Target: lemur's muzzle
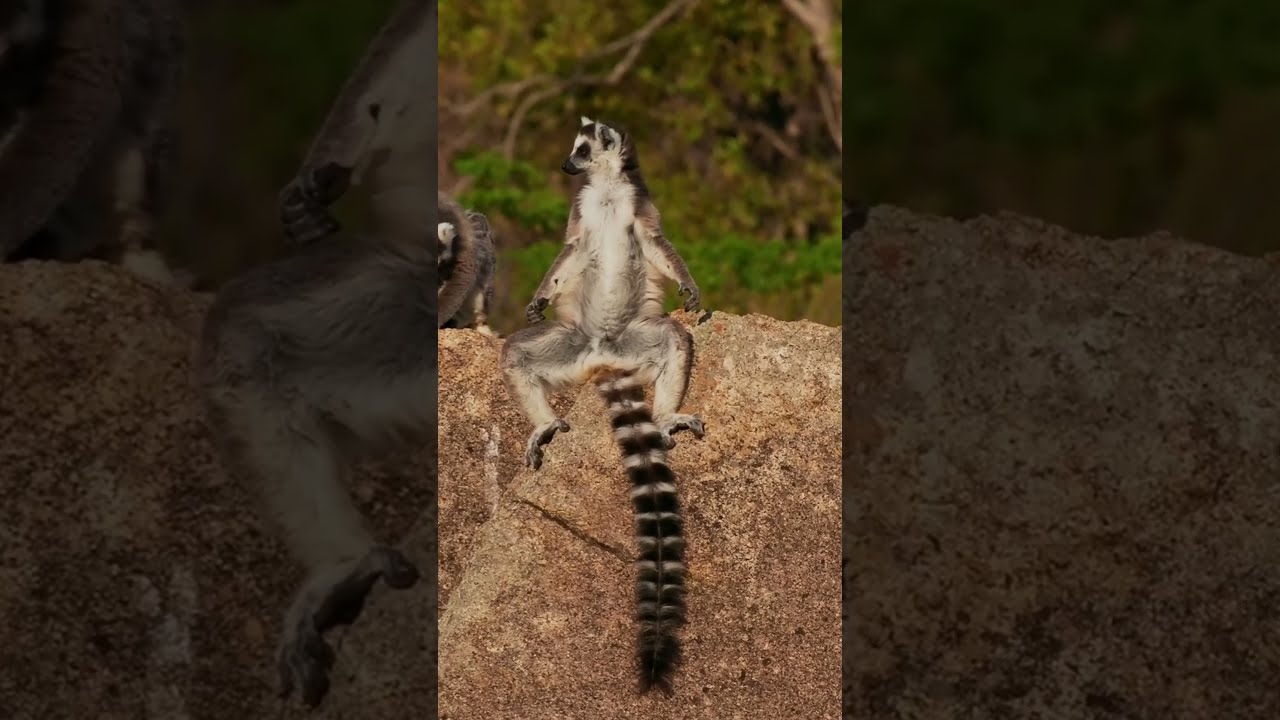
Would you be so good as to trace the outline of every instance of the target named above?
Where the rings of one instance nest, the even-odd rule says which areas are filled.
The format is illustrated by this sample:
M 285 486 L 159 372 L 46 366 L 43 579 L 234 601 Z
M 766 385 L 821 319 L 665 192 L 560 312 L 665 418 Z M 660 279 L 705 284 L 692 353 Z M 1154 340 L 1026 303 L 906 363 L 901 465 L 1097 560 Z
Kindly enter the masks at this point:
M 575 175 L 580 173 L 583 171 L 572 163 L 572 158 L 567 158 L 562 164 L 561 168 L 564 173 L 571 175 Z

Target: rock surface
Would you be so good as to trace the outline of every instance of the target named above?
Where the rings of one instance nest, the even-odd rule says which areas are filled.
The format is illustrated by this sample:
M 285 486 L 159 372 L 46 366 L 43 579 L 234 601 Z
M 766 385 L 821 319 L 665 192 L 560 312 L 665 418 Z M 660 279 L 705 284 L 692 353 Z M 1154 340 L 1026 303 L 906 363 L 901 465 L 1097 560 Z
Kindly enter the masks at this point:
M 499 344 L 468 330 L 441 333 L 441 404 L 441 717 L 450 720 L 581 719 L 640 717 L 653 720 L 693 719 L 828 718 L 837 713 L 839 507 L 837 479 L 840 436 L 837 396 L 840 374 L 838 329 L 804 322 L 785 323 L 760 316 L 734 317 L 715 313 L 703 321 L 677 313 L 693 332 L 697 357 L 685 411 L 700 414 L 708 426 L 704 440 L 682 435 L 671 455 L 685 509 L 691 574 L 685 664 L 677 675 L 675 696 L 636 694 L 633 668 L 632 521 L 617 449 L 607 431 L 603 405 L 590 388 L 565 394 L 557 408 L 573 428 L 550 443 L 543 468 L 534 474 L 519 463 L 530 427 L 509 399 L 496 373 Z
M 532 474 L 518 462 L 528 428 L 495 373 L 498 344 L 468 330 L 441 333 L 440 525 L 441 654 L 446 664 L 440 716 L 455 720 L 647 718 L 822 718 L 835 716 L 838 644 L 836 563 L 839 341 L 835 327 L 715 314 L 693 328 L 698 356 L 687 405 L 709 425 L 706 439 L 682 438 L 673 455 L 685 506 L 691 573 L 686 658 L 672 699 L 635 695 L 632 664 L 631 518 L 617 450 L 610 444 L 600 401 L 586 389 L 558 401 L 574 429 L 551 443 L 543 470 Z M 0 531 L 0 623 L 8 632 L 0 646 L 0 719 L 19 720 L 103 719 L 228 720 L 305 717 L 386 720 L 431 716 L 437 669 L 422 657 L 433 637 L 436 599 L 429 576 L 408 592 L 376 590 L 357 625 L 332 639 L 339 650 L 333 689 L 319 712 L 276 698 L 272 657 L 281 615 L 299 576 L 276 542 L 261 530 L 246 492 L 224 477 L 211 450 L 188 372 L 194 337 L 209 299 L 159 290 L 105 263 L 0 265 L 0 489 L 7 505 Z M 352 493 L 385 540 L 398 544 L 426 570 L 434 553 L 432 445 L 413 456 L 364 468 Z
M 881 206 L 845 247 L 844 368 L 845 383 L 845 718 L 1280 718 L 1280 574 L 1280 317 L 1280 265 L 1274 260 L 1239 257 L 1163 235 L 1104 242 L 1010 214 L 957 223 Z
M 272 657 L 281 615 L 300 574 L 259 526 L 245 491 L 225 478 L 212 454 L 188 371 L 194 336 L 209 298 L 160 291 L 113 266 L 88 261 L 78 265 L 31 263 L 0 266 L 0 485 L 5 509 L 0 538 L 0 718 L 11 720 L 109 719 L 222 720 L 304 716 L 300 707 L 276 698 Z M 420 645 L 431 640 L 432 623 L 417 610 L 434 608 L 428 581 L 400 594 L 377 588 L 358 624 L 341 639 L 333 692 L 324 710 L 309 717 L 358 717 L 373 720 L 425 716 L 434 687 L 435 669 L 400 678 L 406 656 L 421 665 Z M 402 544 L 415 560 L 432 556 L 431 446 L 419 456 L 360 473 L 353 494 L 385 539 Z

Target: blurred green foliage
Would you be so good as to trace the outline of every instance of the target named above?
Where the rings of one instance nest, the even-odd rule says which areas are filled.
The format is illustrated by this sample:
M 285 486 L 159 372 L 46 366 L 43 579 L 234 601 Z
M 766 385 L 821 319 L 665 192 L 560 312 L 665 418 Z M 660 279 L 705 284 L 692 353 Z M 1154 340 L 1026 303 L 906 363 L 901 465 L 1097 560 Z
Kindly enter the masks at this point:
M 1003 208 L 1040 216 L 1083 231 L 1115 237 L 1165 228 L 1200 241 L 1250 253 L 1280 249 L 1280 205 L 1273 200 L 1280 194 L 1280 41 L 1280 3 L 1259 0 L 1189 3 L 1160 0 L 1126 3 L 1085 0 L 1069 3 L 1014 3 L 992 0 L 903 0 L 857 4 L 848 47 L 845 129 L 853 195 L 961 217 Z
M 766 242 L 729 231 L 709 241 L 692 242 L 668 229 L 669 238 L 681 251 L 704 296 L 719 298 L 721 303 L 741 297 L 776 297 L 779 301 L 799 288 L 819 288 L 825 279 L 840 277 L 840 237 L 832 231 L 807 242 Z M 549 190 L 540 182 L 544 174 L 528 163 L 507 160 L 497 153 L 487 151 L 459 156 L 454 165 L 461 175 L 475 179 L 474 189 L 462 193 L 458 199 L 469 207 L 484 208 L 488 214 L 498 214 L 541 236 L 560 237 L 569 211 L 569 197 Z M 515 300 L 528 301 L 561 248 L 559 241 L 540 241 L 503 251 L 503 263 L 518 270 L 510 274 L 506 290 Z M 784 314 L 802 313 L 803 306 L 786 306 Z M 673 295 L 669 300 L 669 308 L 677 307 L 682 301 Z M 838 215 L 829 221 L 838 226 Z
M 164 221 L 166 251 L 200 276 L 205 286 L 215 286 L 238 271 L 285 253 L 276 207 L 277 193 L 292 176 L 335 98 L 395 0 L 296 0 L 269 2 L 250 0 L 191 2 L 187 7 L 187 46 L 180 133 L 181 172 L 175 178 L 174 204 Z M 359 226 L 360 204 L 344 201 L 335 212 L 351 226 Z
M 440 11 L 441 120 L 442 146 L 448 146 L 451 135 L 467 140 L 446 158 L 444 189 L 463 181 L 459 201 L 489 216 L 499 236 L 501 282 L 494 327 L 507 332 L 523 323 L 523 308 L 559 249 L 575 184 L 559 171 L 583 115 L 608 122 L 634 135 L 643 173 L 663 217 L 664 230 L 685 259 L 702 291 L 704 307 L 733 312 L 762 312 L 785 319 L 804 318 L 839 324 L 839 152 L 822 125 L 815 92 L 821 67 L 811 59 L 812 37 L 780 4 L 704 0 L 656 31 L 640 51 L 633 67 L 618 84 L 582 84 L 552 93 L 526 112 L 510 159 L 501 151 L 512 118 L 528 92 L 496 96 L 479 111 L 465 116 L 456 109 L 498 87 L 543 76 L 561 78 L 606 75 L 625 52 L 582 61 L 636 30 L 668 4 L 665 0 L 645 0 L 619 5 L 582 2 L 547 3 L 524 0 L 501 0 L 483 3 L 442 3 Z M 769 144 L 758 128 L 764 127 L 784 140 L 785 152 Z M 668 304 L 679 305 L 673 286 Z

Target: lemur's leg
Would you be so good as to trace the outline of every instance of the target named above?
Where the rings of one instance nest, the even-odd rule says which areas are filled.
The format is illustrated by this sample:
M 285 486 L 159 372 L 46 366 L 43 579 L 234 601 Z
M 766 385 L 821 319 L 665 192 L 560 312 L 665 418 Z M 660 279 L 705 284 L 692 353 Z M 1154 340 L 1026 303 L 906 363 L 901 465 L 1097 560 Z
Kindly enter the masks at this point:
M 346 460 L 313 413 L 303 410 L 284 411 L 278 403 L 246 392 L 219 412 L 217 422 L 224 430 L 221 448 L 229 465 L 260 493 L 271 522 L 280 530 L 292 554 L 306 566 L 307 576 L 287 612 L 277 656 L 282 695 L 299 686 L 305 703 L 316 706 L 327 691 L 334 654 L 321 635 L 330 628 L 353 623 L 361 613 L 367 595 L 380 577 L 393 589 L 413 586 L 419 571 L 398 551 L 375 543 L 366 528 L 364 519 L 345 492 L 343 481 Z
M 517 400 L 526 416 L 534 426 L 527 443 L 525 456 L 526 464 L 536 470 L 541 466 L 544 446 L 549 443 L 557 432 L 568 431 L 570 425 L 556 415 L 547 398 L 547 393 L 572 384 L 579 370 L 578 366 L 587 348 L 588 338 L 577 328 L 559 323 L 545 322 L 513 332 L 507 339 L 502 350 L 501 363 L 509 393 Z
M 119 264 L 139 276 L 161 285 L 180 284 L 161 254 L 154 249 L 154 226 L 153 205 L 148 174 L 150 169 L 141 144 L 123 147 L 115 168 L 114 208 L 119 225 L 119 232 L 113 250 Z M 190 282 L 186 277 L 182 282 Z
M 639 358 L 653 364 L 656 370 L 653 407 L 654 418 L 669 447 L 674 447 L 673 433 L 686 429 L 701 439 L 704 434 L 703 421 L 696 415 L 678 413 L 686 394 L 691 373 L 693 356 L 692 338 L 686 330 L 671 318 L 644 318 L 630 325 L 619 340 L 619 350 L 624 356 Z
M 475 291 L 471 299 L 472 305 L 473 326 L 482 334 L 489 337 L 493 337 L 494 333 L 488 326 L 487 322 L 490 297 L 491 290 L 480 288 Z

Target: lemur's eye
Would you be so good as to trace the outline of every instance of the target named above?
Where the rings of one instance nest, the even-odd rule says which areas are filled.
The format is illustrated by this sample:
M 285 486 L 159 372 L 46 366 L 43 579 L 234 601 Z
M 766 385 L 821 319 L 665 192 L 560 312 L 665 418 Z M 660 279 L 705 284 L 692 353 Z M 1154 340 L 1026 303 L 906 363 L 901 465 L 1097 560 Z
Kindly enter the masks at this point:
M 589 146 L 585 142 L 576 149 L 575 155 L 581 158 L 585 158 L 589 156 L 590 152 Z

